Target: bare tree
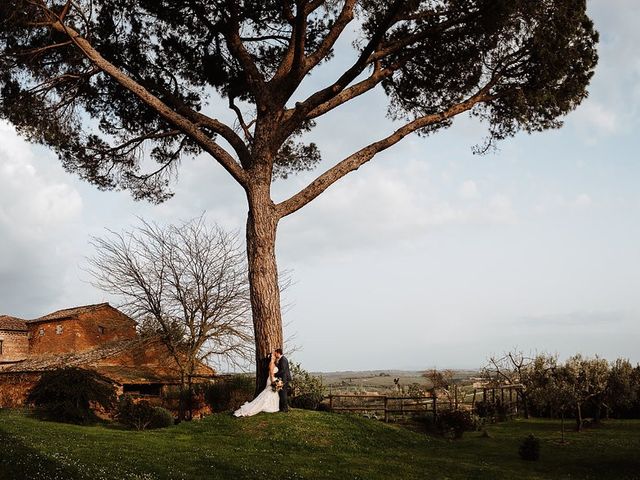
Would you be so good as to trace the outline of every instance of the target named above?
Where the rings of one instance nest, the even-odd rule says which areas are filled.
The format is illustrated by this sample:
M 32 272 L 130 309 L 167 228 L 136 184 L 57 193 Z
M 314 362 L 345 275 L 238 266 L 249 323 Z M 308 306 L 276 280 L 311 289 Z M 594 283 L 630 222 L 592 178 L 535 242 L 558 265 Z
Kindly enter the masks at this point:
M 483 368 L 483 376 L 491 383 L 498 385 L 520 385 L 521 389 L 518 390 L 518 394 L 522 403 L 525 417 L 529 419 L 530 411 L 530 402 L 529 393 L 526 380 L 528 372 L 534 361 L 534 358 L 526 356 L 522 352 L 513 350 L 513 352 L 508 352 L 500 357 L 493 356 L 489 358 L 488 365 Z
M 455 386 L 454 380 L 455 372 L 449 369 L 442 370 L 438 370 L 434 368 L 423 373 L 422 376 L 429 380 L 431 384 L 431 388 L 433 395 L 437 395 L 438 391 L 444 393 L 452 409 L 454 407 L 455 397 L 455 393 L 453 389 Z
M 112 232 L 108 238 L 93 237 L 92 243 L 97 252 L 89 261 L 89 272 L 94 277 L 94 286 L 123 298 L 122 308 L 132 317 L 140 320 L 141 328 L 144 332 L 160 335 L 176 363 L 181 376 L 181 392 L 187 387 L 191 393 L 191 382 L 199 362 L 214 363 L 228 362 L 233 363 L 244 362 L 253 357 L 253 335 L 251 323 L 248 279 L 246 261 L 237 235 L 226 232 L 216 225 L 209 228 L 201 217 L 183 224 L 164 227 L 141 220 L 141 226 L 123 234 Z

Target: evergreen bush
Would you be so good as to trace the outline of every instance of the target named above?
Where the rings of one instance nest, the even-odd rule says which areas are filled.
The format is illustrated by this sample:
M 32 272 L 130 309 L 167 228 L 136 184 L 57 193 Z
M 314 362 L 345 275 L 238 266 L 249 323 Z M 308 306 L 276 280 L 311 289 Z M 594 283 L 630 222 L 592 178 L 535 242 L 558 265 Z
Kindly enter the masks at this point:
M 535 461 L 539 460 L 540 456 L 540 441 L 537 437 L 532 434 L 530 434 L 523 440 L 519 447 L 519 455 L 521 459 L 529 461 Z
M 447 410 L 437 414 L 436 424 L 443 435 L 453 434 L 453 437 L 457 439 L 462 438 L 465 431 L 471 431 L 475 429 L 475 424 L 472 416 L 470 412 L 465 410 Z
M 311 410 L 317 410 L 324 397 L 324 387 L 321 378 L 313 375 L 301 367 L 299 363 L 291 363 L 291 369 L 292 379 L 290 386 L 293 394 L 290 400 L 291 406 L 295 408 L 299 408 Z
M 45 372 L 31 390 L 27 397 L 27 402 L 35 407 L 38 414 L 47 419 L 69 423 L 86 424 L 98 420 L 94 410 L 100 406 L 106 413 L 112 409 L 116 401 L 115 388 L 111 380 L 91 370 L 87 370 L 74 367 L 68 367 Z
M 148 427 L 150 429 L 156 429 L 165 428 L 174 425 L 174 417 L 172 413 L 168 410 L 162 407 L 157 406 L 153 408 L 153 412 L 150 423 Z
M 169 411 L 161 407 L 151 405 L 149 402 L 142 400 L 137 402 L 129 395 L 124 395 L 119 402 L 116 417 L 119 422 L 128 427 L 138 430 L 142 430 L 158 428 L 164 428 L 173 425 L 174 421 L 173 416 Z

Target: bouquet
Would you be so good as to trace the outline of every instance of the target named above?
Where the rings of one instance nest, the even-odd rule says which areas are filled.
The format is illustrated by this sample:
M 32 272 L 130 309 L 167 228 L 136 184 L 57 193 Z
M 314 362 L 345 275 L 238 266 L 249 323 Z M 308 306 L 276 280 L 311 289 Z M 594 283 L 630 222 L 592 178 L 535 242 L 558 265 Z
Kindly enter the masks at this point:
M 276 378 L 271 384 L 272 391 L 277 392 L 283 389 L 284 384 L 281 378 Z

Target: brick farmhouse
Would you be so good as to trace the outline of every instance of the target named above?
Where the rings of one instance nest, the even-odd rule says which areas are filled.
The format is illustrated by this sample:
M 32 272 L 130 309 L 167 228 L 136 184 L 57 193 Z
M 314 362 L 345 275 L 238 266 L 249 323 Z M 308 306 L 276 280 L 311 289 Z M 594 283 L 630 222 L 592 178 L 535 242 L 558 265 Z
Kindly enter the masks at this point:
M 171 408 L 169 394 L 173 386 L 178 385 L 180 376 L 176 361 L 158 337 L 143 337 L 138 334 L 135 321 L 107 303 L 61 310 L 32 320 L 25 320 L 0 314 L 0 407 L 14 407 L 23 405 L 29 391 L 44 371 L 67 366 L 72 366 L 95 370 L 112 380 L 120 394 L 127 393 L 152 399 Z M 208 381 L 215 376 L 214 370 L 203 364 L 198 364 L 194 381 Z

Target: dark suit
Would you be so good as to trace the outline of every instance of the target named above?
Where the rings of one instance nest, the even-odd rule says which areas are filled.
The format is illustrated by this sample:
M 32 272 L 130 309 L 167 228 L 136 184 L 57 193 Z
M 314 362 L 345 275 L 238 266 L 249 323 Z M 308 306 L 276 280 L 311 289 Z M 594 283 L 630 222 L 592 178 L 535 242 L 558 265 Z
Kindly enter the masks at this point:
M 283 388 L 278 392 L 280 399 L 279 406 L 279 410 L 283 412 L 287 412 L 289 408 L 288 405 L 288 395 L 289 383 L 292 379 L 290 371 L 288 359 L 284 356 L 285 355 L 281 356 L 276 365 L 278 368 L 278 372 L 275 374 L 276 378 L 280 378 L 283 382 Z

